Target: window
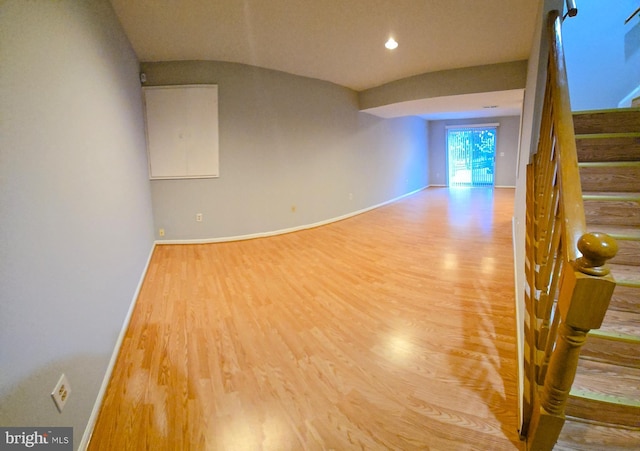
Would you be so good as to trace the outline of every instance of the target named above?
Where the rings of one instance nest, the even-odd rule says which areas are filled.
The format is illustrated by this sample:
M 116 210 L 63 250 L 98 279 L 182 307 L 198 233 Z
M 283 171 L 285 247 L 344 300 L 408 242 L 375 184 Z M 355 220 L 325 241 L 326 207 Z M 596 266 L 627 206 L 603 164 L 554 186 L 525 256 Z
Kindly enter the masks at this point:
M 494 182 L 495 156 L 497 129 L 498 124 L 488 124 L 460 127 L 447 127 L 447 150 L 448 186 L 493 186 Z

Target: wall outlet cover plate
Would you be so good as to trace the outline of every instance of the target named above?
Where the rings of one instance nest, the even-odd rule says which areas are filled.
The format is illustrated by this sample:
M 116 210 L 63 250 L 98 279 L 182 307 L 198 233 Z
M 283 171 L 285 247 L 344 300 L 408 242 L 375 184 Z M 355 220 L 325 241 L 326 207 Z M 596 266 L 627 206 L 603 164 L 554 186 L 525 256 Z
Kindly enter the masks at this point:
M 63 412 L 62 411 L 69 397 L 71 390 L 68 379 L 66 377 L 63 373 L 51 394 L 51 396 L 59 412 Z

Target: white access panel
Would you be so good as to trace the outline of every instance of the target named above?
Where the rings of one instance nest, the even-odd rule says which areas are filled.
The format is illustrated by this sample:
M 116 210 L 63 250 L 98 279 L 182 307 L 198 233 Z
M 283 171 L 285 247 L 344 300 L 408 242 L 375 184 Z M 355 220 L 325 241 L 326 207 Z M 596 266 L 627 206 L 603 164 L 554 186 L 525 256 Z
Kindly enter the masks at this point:
M 180 86 L 163 86 L 143 87 L 149 170 L 150 179 L 202 178 L 219 177 L 218 100 L 218 85 L 182 85 Z

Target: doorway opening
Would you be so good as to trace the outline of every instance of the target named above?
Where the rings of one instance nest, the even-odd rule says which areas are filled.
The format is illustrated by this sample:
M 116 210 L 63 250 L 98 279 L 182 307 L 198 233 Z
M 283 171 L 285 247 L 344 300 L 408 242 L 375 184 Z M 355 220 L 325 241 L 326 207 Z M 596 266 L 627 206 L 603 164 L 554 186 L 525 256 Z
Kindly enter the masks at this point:
M 459 127 L 447 127 L 447 151 L 448 185 L 451 187 L 494 186 L 495 159 L 497 124 Z

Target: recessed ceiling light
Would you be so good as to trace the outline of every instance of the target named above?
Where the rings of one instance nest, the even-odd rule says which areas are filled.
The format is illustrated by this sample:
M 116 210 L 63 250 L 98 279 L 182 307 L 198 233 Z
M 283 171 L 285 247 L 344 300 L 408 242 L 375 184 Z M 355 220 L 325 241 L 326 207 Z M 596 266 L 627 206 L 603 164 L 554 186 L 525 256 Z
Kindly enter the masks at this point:
M 398 47 L 398 43 L 392 38 L 389 38 L 387 42 L 385 43 L 385 47 L 390 50 L 393 50 L 397 48 Z

